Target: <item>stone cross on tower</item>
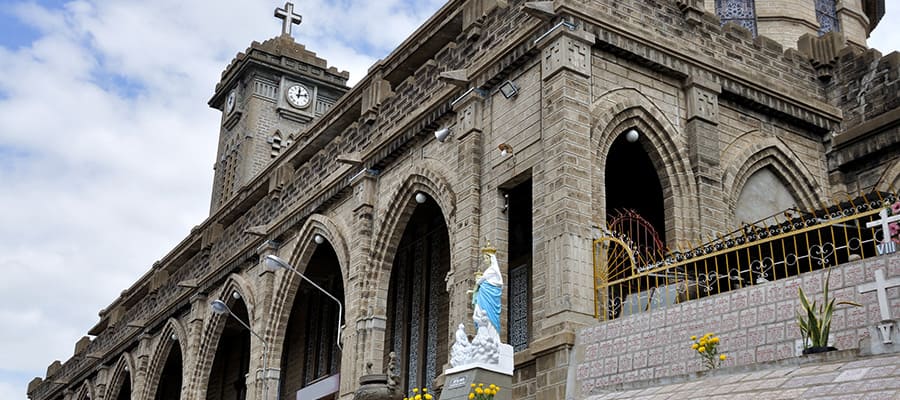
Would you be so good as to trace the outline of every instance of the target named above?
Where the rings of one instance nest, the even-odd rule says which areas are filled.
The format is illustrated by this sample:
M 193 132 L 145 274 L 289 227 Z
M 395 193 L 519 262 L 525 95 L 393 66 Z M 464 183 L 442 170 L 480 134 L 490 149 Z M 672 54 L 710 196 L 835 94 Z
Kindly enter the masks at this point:
M 290 2 L 286 2 L 284 8 L 276 8 L 274 14 L 275 17 L 281 19 L 283 22 L 282 31 L 282 35 L 286 35 L 291 36 L 292 24 L 297 24 L 299 25 L 302 21 L 302 16 L 293 12 L 294 5 Z
M 883 269 L 875 270 L 875 282 L 858 286 L 858 290 L 859 294 L 875 291 L 878 300 L 882 322 L 878 327 L 881 330 L 883 342 L 887 344 L 891 343 L 891 334 L 890 334 L 892 323 L 891 319 L 890 306 L 887 295 L 887 289 L 893 287 L 900 286 L 900 278 L 895 278 L 888 280 L 885 279 L 885 274 Z

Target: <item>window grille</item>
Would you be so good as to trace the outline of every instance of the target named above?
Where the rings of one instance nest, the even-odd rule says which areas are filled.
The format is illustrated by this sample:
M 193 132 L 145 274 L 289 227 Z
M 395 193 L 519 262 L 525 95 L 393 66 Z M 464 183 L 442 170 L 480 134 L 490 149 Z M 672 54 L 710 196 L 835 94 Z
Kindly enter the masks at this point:
M 755 0 L 716 0 L 716 11 L 723 25 L 728 22 L 734 22 L 750 30 L 755 37 L 757 34 L 757 23 L 755 9 Z

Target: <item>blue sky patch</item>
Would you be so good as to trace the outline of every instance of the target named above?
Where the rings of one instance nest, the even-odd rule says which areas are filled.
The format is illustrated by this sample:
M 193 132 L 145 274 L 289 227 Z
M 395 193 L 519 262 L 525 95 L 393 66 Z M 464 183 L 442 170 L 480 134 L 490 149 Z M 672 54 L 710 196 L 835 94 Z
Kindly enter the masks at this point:
M 32 26 L 20 20 L 17 16 L 13 14 L 12 7 L 9 5 L 0 8 L 0 46 L 11 50 L 15 50 L 29 45 L 40 37 L 40 32 Z

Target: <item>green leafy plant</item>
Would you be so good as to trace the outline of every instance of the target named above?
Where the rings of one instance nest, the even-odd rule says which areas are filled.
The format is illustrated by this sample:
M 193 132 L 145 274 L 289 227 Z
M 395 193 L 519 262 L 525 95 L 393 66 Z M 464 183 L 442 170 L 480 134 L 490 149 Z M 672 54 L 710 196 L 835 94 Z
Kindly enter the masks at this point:
M 830 270 L 827 271 L 823 286 L 823 301 L 820 305 L 816 301 L 812 301 L 803 291 L 802 287 L 798 288 L 802 311 L 798 313 L 797 319 L 803 340 L 804 348 L 808 348 L 827 347 L 827 343 L 835 304 L 840 305 L 848 305 L 861 307 L 861 304 L 849 301 L 842 301 L 835 303 L 837 299 L 833 298 L 829 299 L 829 290 Z

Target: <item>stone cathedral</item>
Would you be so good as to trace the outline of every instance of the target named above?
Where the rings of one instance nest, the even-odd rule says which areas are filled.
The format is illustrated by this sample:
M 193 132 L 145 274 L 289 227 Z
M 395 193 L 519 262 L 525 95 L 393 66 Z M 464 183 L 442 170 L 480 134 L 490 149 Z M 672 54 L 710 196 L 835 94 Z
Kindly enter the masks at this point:
M 488 241 L 495 246 L 504 278 L 501 339 L 515 348 L 512 399 L 581 399 L 620 383 L 689 373 L 695 367 L 678 352 L 648 345 L 617 356 L 630 336 L 651 343 L 678 334 L 692 304 L 755 305 L 754 292 L 773 302 L 772 311 L 734 311 L 734 328 L 750 321 L 774 332 L 754 346 L 753 323 L 743 341 L 731 341 L 734 366 L 794 357 L 787 345 L 796 329 L 777 324 L 778 305 L 796 306 L 765 288 L 804 283 L 825 265 L 863 266 L 859 283 L 871 281 L 867 262 L 894 260 L 878 243 L 887 237 L 866 225 L 879 217 L 873 208 L 900 186 L 900 55 L 867 48 L 866 39 L 884 14 L 885 0 L 450 0 L 352 88 L 347 86 L 349 75 L 291 38 L 302 18 L 289 2 L 274 12 L 284 22 L 279 36 L 253 43 L 226 66 L 208 104 L 222 113 L 209 216 L 99 313 L 99 321 L 75 345 L 71 359 L 53 362 L 26 390 L 31 400 L 136 400 L 353 399 L 363 376 L 394 369 L 402 399 L 414 387 L 428 387 L 439 397 L 455 328 L 473 313 L 469 291 L 482 264 L 480 250 Z M 847 311 L 834 331 L 839 348 L 863 347 L 855 332 L 877 322 Z M 767 241 L 791 229 L 806 236 L 804 244 Z M 289 268 L 269 268 L 269 255 L 285 260 Z M 743 252 L 734 257 L 722 252 L 732 247 Z M 820 263 L 802 264 L 818 254 Z M 767 343 L 781 332 L 782 342 Z

